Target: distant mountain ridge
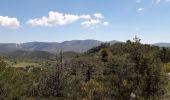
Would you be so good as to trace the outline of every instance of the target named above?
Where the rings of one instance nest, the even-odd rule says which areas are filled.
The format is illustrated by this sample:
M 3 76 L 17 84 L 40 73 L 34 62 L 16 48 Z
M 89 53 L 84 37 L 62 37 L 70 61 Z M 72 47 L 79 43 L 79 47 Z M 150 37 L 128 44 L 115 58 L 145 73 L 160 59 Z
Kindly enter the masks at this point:
M 170 47 L 170 43 L 163 42 L 161 43 L 157 43 L 153 44 L 153 45 L 161 47 Z
M 56 53 L 61 51 L 62 50 L 64 52 L 72 51 L 77 52 L 84 52 L 94 47 L 98 46 L 102 43 L 110 43 L 112 44 L 120 42 L 115 40 L 106 42 L 96 40 L 92 40 L 88 39 L 90 40 L 77 40 L 65 41 L 60 43 L 56 42 L 30 42 L 18 44 L 16 43 L 0 43 L 0 52 L 11 52 L 19 50 L 30 51 L 46 51 L 52 53 Z
M 0 52 L 12 52 L 20 50 L 27 51 L 46 51 L 52 53 L 57 53 L 61 51 L 62 50 L 63 52 L 67 52 L 71 51 L 80 53 L 83 52 L 84 52 L 94 47 L 98 46 L 102 43 L 108 43 L 113 44 L 121 42 L 119 41 L 114 40 L 112 41 L 101 41 L 89 39 L 87 40 L 77 40 L 65 41 L 60 43 L 56 42 L 30 42 L 18 44 L 16 43 L 0 43 Z M 161 47 L 170 47 L 170 43 L 154 43 L 156 44 L 151 44 L 153 45 Z

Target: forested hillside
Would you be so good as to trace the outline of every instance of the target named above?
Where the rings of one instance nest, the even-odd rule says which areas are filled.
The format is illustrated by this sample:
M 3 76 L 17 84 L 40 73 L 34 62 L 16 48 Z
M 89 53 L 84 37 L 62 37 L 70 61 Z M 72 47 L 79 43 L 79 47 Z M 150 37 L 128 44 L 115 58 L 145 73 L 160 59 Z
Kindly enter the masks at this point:
M 39 52 L 41 53 L 34 52 L 30 53 L 24 52 L 22 54 L 12 55 L 1 55 L 0 66 L 0 99 L 3 100 L 69 100 L 169 100 L 170 96 L 170 91 L 169 78 L 168 74 L 170 71 L 170 48 L 160 48 L 160 47 L 142 44 L 140 43 L 140 39 L 136 38 L 133 42 L 129 40 L 125 43 L 119 43 L 113 44 L 105 43 L 91 49 L 84 53 L 67 52 L 65 53 L 61 51 L 58 55 L 52 55 L 45 52 Z M 17 64 L 22 62 L 22 66 L 16 67 Z M 44 58 L 40 60 L 36 60 L 39 58 Z M 39 56 L 41 55 L 47 55 L 45 56 Z M 31 59 L 35 57 L 35 59 Z M 16 56 L 21 55 L 23 56 Z

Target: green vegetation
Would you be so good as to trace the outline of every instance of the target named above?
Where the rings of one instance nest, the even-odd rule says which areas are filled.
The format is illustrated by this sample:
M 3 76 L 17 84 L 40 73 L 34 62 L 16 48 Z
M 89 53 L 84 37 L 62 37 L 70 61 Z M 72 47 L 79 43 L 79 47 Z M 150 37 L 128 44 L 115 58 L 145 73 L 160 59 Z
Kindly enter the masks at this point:
M 159 48 L 159 47 L 142 44 L 141 45 L 140 40 L 136 37 L 132 43 L 129 39 L 126 43 L 118 43 L 111 45 L 106 43 L 99 46 L 91 49 L 84 53 L 79 54 L 72 52 L 62 53 L 62 52 L 56 55 L 51 55 L 46 52 L 40 52 L 29 53 L 25 56 L 20 56 L 20 52 L 16 55 L 5 55 L 1 56 L 0 65 L 0 100 L 7 100 L 161 100 L 159 99 L 169 100 L 170 96 L 170 84 L 168 74 L 170 71 L 170 48 Z M 48 56 L 43 56 L 44 53 Z
M 12 66 L 15 67 L 21 67 L 34 66 L 40 66 L 36 63 L 31 63 L 25 62 L 22 62 L 18 63 Z

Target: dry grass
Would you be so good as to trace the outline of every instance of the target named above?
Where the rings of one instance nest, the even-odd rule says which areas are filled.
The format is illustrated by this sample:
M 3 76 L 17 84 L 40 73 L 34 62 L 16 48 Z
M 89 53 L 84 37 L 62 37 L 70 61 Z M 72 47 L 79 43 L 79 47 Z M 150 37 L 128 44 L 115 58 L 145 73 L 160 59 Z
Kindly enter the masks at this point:
M 35 67 L 41 66 L 39 64 L 35 63 L 23 62 L 19 62 L 21 63 L 18 63 L 12 66 L 15 67 L 22 67 L 33 66 L 37 66 Z

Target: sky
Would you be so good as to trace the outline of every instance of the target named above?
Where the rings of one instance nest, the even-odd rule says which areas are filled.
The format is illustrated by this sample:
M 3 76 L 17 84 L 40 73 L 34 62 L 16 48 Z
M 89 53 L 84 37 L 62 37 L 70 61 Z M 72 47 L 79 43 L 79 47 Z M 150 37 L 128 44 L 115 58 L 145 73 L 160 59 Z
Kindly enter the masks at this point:
M 170 0 L 0 0 L 0 43 L 18 43 L 38 41 L 41 42 L 59 42 L 71 40 L 79 40 L 92 39 L 104 41 L 116 40 L 121 41 L 132 40 L 136 35 L 145 43 L 170 42 Z

